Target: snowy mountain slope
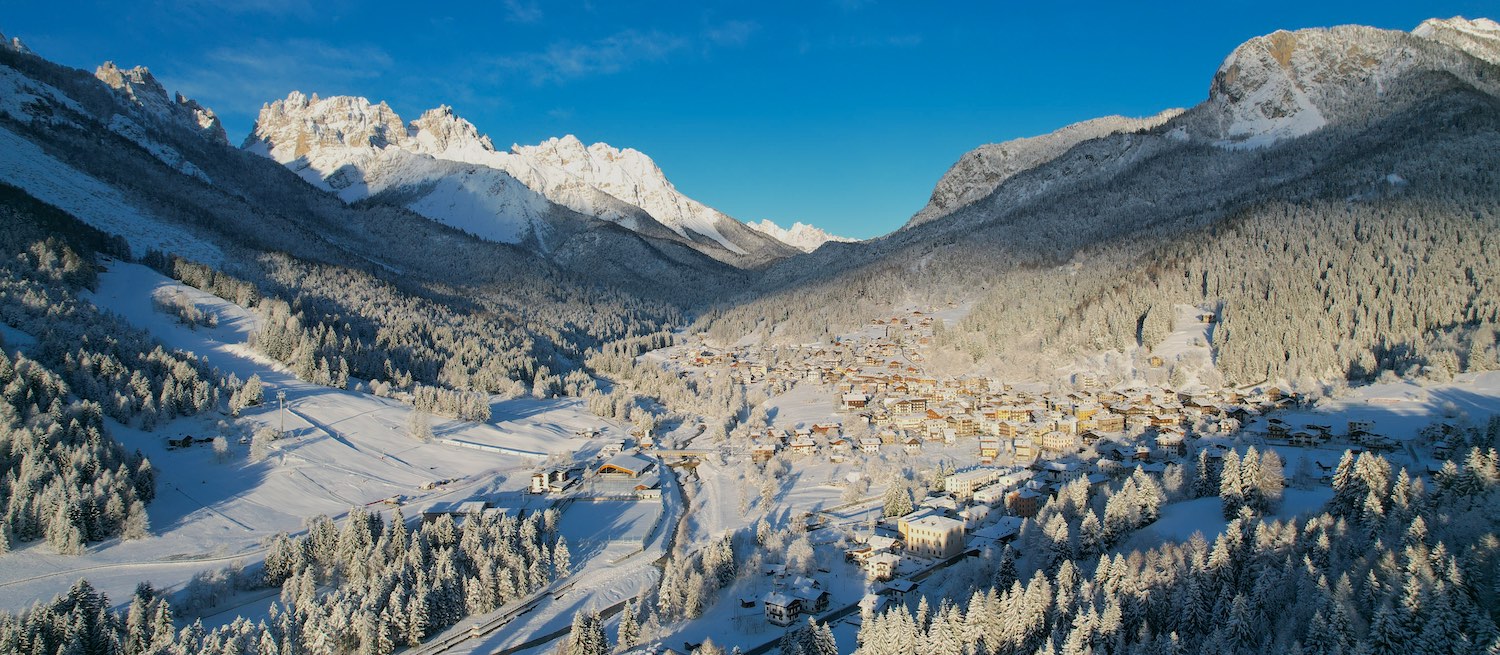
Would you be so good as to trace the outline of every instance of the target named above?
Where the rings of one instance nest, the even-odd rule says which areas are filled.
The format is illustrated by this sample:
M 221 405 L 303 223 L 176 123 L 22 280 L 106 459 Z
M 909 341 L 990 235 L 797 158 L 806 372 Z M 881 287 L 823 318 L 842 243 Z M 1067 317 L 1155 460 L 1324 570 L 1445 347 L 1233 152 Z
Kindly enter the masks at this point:
M 406 124 L 385 103 L 373 104 L 363 98 L 306 96 L 297 92 L 265 106 L 244 149 L 285 164 L 318 187 L 337 192 L 346 202 L 406 186 L 407 206 L 431 218 L 513 244 L 548 232 L 548 219 L 562 214 L 553 205 L 623 226 L 648 237 L 684 239 L 717 258 L 736 263 L 753 263 L 795 252 L 678 193 L 649 158 L 634 150 L 617 150 L 602 143 L 587 147 L 571 136 L 528 147 L 513 146 L 510 152 L 497 152 L 490 139 L 446 106 L 439 107 Z M 460 169 L 469 181 L 441 182 L 430 175 L 439 168 L 396 153 L 472 165 Z M 494 229 L 475 229 L 483 211 L 496 210 Z M 444 198 L 441 194 L 461 189 L 465 198 Z M 419 187 L 431 196 L 419 198 L 408 190 Z M 396 163 L 413 166 L 413 171 L 400 171 Z M 521 182 L 512 185 L 499 176 Z M 476 197 L 487 193 L 496 197 L 487 199 Z
M 570 297 L 566 306 L 576 306 L 577 298 L 624 293 L 622 299 L 690 305 L 744 284 L 749 273 L 718 261 L 636 208 L 645 228 L 637 232 L 553 204 L 496 170 L 393 150 L 388 156 L 402 156 L 422 166 L 387 161 L 378 165 L 409 168 L 407 177 L 386 177 L 401 185 L 374 186 L 373 196 L 351 206 L 329 192 L 321 175 L 308 175 L 323 188 L 312 187 L 279 163 L 206 137 L 196 122 L 152 119 L 135 101 L 91 72 L 62 66 L 8 46 L 0 49 L 0 117 L 19 142 L 33 147 L 13 150 L 13 183 L 68 211 L 87 212 L 65 201 L 72 196 L 84 207 L 101 199 L 130 208 L 97 212 L 99 220 L 116 221 L 105 229 L 123 234 L 141 255 L 148 247 L 230 267 L 256 267 L 257 252 L 279 252 L 304 260 L 398 273 L 407 279 L 485 290 L 479 294 L 524 297 L 528 310 Z M 526 217 L 548 226 L 539 242 L 520 247 L 492 240 L 511 237 L 518 229 L 513 225 L 491 225 L 492 239 L 474 238 L 483 229 L 473 220 L 451 227 L 405 208 L 418 198 L 400 194 L 427 189 L 449 174 L 460 175 L 452 188 L 474 194 L 434 207 L 418 206 L 431 214 L 455 204 L 473 214 L 479 201 L 492 202 L 491 188 L 503 184 L 522 192 L 523 201 L 546 207 Z M 70 174 L 42 175 L 61 162 L 94 183 L 69 184 Z M 362 129 L 373 135 L 384 127 L 377 122 L 347 124 L 351 143 Z M 351 165 L 335 181 L 341 184 L 366 184 Z M 329 130 L 317 138 L 341 144 L 344 136 Z M 138 214 L 152 219 L 151 225 L 124 219 Z M 49 157 L 33 167 L 31 155 Z
M 746 223 L 747 227 L 771 236 L 787 244 L 795 247 L 805 252 L 812 252 L 825 243 L 830 242 L 853 242 L 857 240 L 833 235 L 817 227 L 799 222 L 795 222 L 790 228 L 783 228 L 767 218 L 758 222 Z
M 176 124 L 191 131 L 196 130 L 205 138 L 220 144 L 228 144 L 227 136 L 220 121 L 212 111 L 196 102 L 181 95 L 170 96 L 147 68 L 140 66 L 127 70 L 120 69 L 112 62 L 106 62 L 96 69 L 95 76 L 140 109 L 140 113 L 149 120 Z
M 217 264 L 224 258 L 219 248 L 181 228 L 139 209 L 117 190 L 46 153 L 39 147 L 8 129 L 0 127 L 0 180 L 20 188 L 36 198 L 59 208 L 87 223 L 106 232 L 124 236 L 133 253 L 141 255 L 152 249 L 179 253 L 206 263 Z
M 1459 17 L 1447 19 L 1428 19 L 1412 31 L 1414 35 L 1436 41 L 1459 49 L 1473 56 L 1493 64 L 1500 64 L 1500 23 L 1484 18 L 1469 20 Z
M 1301 136 L 1334 122 L 1367 120 L 1384 112 L 1383 105 L 1399 99 L 1391 97 L 1388 84 L 1412 72 L 1443 72 L 1491 95 L 1500 93 L 1492 62 L 1469 51 L 1488 52 L 1482 46 L 1494 42 L 1474 34 L 1487 34 L 1481 23 L 1461 22 L 1427 22 L 1411 33 L 1356 26 L 1277 32 L 1250 40 L 1231 53 L 1216 72 L 1207 101 L 1190 112 L 1188 132 L 1228 147 L 1258 147 Z M 1461 49 L 1449 46 L 1461 34 L 1468 48 Z
M 1302 136 L 1336 122 L 1370 122 L 1421 90 L 1397 90 L 1399 80 L 1414 73 L 1443 72 L 1490 95 L 1500 94 L 1500 78 L 1491 66 L 1500 61 L 1500 26 L 1487 19 L 1429 19 L 1411 33 L 1357 26 L 1281 31 L 1251 39 L 1232 51 L 1217 70 L 1206 101 L 1186 111 L 1169 110 L 1145 119 L 1106 117 L 1071 125 L 1048 135 L 983 146 L 965 154 L 939 181 L 928 205 L 911 219 L 903 230 L 941 218 L 988 196 L 1017 175 L 1054 160 L 1080 144 L 1115 135 L 1112 144 L 1096 148 L 1090 155 L 1104 154 L 1108 161 L 1089 160 L 1095 165 L 1064 166 L 1044 177 L 1028 177 L 1029 192 L 1006 194 L 1012 201 L 1032 197 L 1055 181 L 1059 171 L 1078 179 L 1105 178 L 1118 172 L 1142 146 L 1152 149 L 1173 147 L 1155 142 L 1155 137 L 1132 140 L 1120 135 L 1147 130 L 1179 142 L 1201 140 L 1226 148 L 1257 148 Z
M 911 218 L 906 227 L 918 225 L 941 217 L 990 194 L 1002 183 L 1019 172 L 1030 169 L 1054 159 L 1081 142 L 1113 134 L 1153 128 L 1182 113 L 1182 109 L 1167 109 L 1151 117 L 1137 118 L 1109 116 L 1071 124 L 1048 134 L 981 146 L 963 155 L 944 175 L 937 184 L 927 206 Z
M 1122 262 L 1113 258 L 1177 240 L 1273 203 L 1368 202 L 1420 197 L 1433 202 L 1462 185 L 1452 167 L 1485 172 L 1495 153 L 1492 124 L 1500 113 L 1500 69 L 1458 48 L 1420 35 L 1358 27 L 1280 33 L 1250 40 L 1225 59 L 1205 102 L 1142 132 L 1117 133 L 1077 142 L 1049 161 L 1015 172 L 987 193 L 938 218 L 909 225 L 891 235 L 780 262 L 770 267 L 745 302 L 720 320 L 728 329 L 712 326 L 727 337 L 765 328 L 761 317 L 776 311 L 867 320 L 891 298 L 868 290 L 906 289 L 912 295 L 963 302 L 1013 281 L 996 279 L 1006 271 L 1135 270 L 1157 265 L 1152 261 Z M 1488 202 L 1495 188 L 1460 189 Z M 1304 132 L 1310 122 L 1299 111 L 1318 118 L 1323 127 Z M 1110 291 L 1106 306 L 1130 292 Z M 1018 288 L 1014 302 L 1021 303 L 1026 295 Z

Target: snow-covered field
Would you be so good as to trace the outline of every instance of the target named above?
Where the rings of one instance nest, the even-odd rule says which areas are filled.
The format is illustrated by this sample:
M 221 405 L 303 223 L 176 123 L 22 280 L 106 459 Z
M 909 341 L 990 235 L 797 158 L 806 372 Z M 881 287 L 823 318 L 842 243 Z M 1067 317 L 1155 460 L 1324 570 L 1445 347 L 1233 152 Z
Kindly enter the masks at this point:
M 158 471 L 158 498 L 148 507 L 154 537 L 136 542 L 106 541 L 79 557 L 56 556 L 42 543 L 29 544 L 0 559 L 0 609 L 17 610 L 66 590 L 77 579 L 84 576 L 118 603 L 126 599 L 139 581 L 170 590 L 178 588 L 196 572 L 259 559 L 263 539 L 278 532 L 300 530 L 305 518 L 320 513 L 338 517 L 351 508 L 399 495 L 406 498 L 405 516 L 412 517 L 432 502 L 458 500 L 524 488 L 538 459 L 414 441 L 405 435 L 410 407 L 389 399 L 305 383 L 277 364 L 257 355 L 244 344 L 256 321 L 247 310 L 133 264 L 111 263 L 91 301 L 150 331 L 167 345 L 205 357 L 210 365 L 243 378 L 258 374 L 266 385 L 267 405 L 246 410 L 238 420 L 216 414 L 175 420 L 150 432 L 112 424 L 112 434 L 129 448 L 144 451 Z M 578 399 L 540 400 L 527 398 L 493 403 L 491 422 L 482 424 L 435 419 L 436 435 L 545 453 L 571 452 L 587 443 L 574 432 L 587 428 L 601 428 L 603 437 L 623 438 L 624 430 L 591 414 Z M 155 310 L 152 293 L 180 291 L 219 317 L 218 328 L 188 329 Z M 279 425 L 283 418 L 275 406 L 277 392 L 286 392 L 285 438 L 277 442 L 266 460 L 252 463 L 237 437 L 260 425 Z M 231 459 L 219 463 L 208 445 L 168 451 L 164 439 L 183 435 L 210 436 L 229 436 Z M 454 480 L 429 491 L 420 487 L 437 480 Z
M 1135 550 L 1145 550 L 1165 542 L 1185 542 L 1195 533 L 1201 533 L 1210 543 L 1222 534 L 1227 523 L 1223 517 L 1221 500 L 1216 496 L 1171 503 L 1163 507 L 1161 516 L 1156 522 L 1141 529 L 1116 550 L 1125 553 Z M 1332 496 L 1332 488 L 1320 486 L 1310 489 L 1289 488 L 1285 490 L 1281 507 L 1273 514 L 1266 517 L 1284 520 L 1295 518 L 1303 518 L 1316 513 Z

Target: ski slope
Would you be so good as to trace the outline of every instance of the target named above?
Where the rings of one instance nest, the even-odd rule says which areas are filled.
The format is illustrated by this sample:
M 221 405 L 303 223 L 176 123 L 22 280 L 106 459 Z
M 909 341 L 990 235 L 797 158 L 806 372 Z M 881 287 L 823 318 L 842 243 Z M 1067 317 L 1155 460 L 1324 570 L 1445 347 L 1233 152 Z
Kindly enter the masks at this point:
M 405 497 L 404 515 L 413 517 L 429 504 L 525 488 L 538 458 L 418 442 L 404 436 L 411 408 L 391 399 L 304 383 L 278 364 L 257 355 L 245 343 L 257 320 L 250 311 L 134 264 L 111 262 L 89 300 L 150 332 L 168 346 L 194 353 L 227 374 L 262 377 L 268 402 L 235 418 L 214 413 L 172 421 L 151 432 L 112 423 L 111 434 L 130 448 L 145 452 L 158 472 L 158 498 L 148 506 L 153 536 L 142 541 L 98 543 L 81 557 L 57 556 L 42 542 L 26 544 L 0 560 L 0 609 L 15 611 L 62 592 L 83 576 L 117 602 L 127 601 L 137 582 L 148 581 L 160 589 L 177 590 L 198 571 L 221 568 L 237 560 L 248 565 L 260 560 L 263 540 L 280 531 L 300 531 L 305 518 L 321 513 L 338 518 L 352 506 L 373 503 L 398 495 Z M 587 442 L 576 431 L 601 429 L 601 438 L 625 438 L 626 430 L 592 415 L 578 399 L 538 400 L 528 398 L 492 403 L 489 424 L 434 419 L 433 432 L 439 436 L 541 453 L 571 453 Z M 179 292 L 219 318 L 218 327 L 191 329 L 156 311 L 152 294 Z M 287 436 L 275 444 L 266 460 L 253 463 L 237 439 L 264 425 L 279 426 L 284 419 Z M 218 462 L 208 444 L 168 451 L 164 440 L 184 435 L 228 437 L 230 461 Z M 286 394 L 285 417 L 274 406 L 278 391 Z M 420 487 L 441 479 L 453 481 L 426 491 Z

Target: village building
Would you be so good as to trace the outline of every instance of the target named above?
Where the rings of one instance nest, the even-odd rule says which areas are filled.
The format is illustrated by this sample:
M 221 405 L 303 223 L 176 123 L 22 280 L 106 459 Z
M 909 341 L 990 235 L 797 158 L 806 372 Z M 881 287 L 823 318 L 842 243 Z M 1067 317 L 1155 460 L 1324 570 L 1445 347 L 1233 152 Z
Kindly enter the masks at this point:
M 1000 469 L 991 467 L 980 467 L 950 474 L 944 478 L 944 491 L 959 500 L 965 500 L 972 496 L 974 490 L 994 482 L 999 478 L 1002 473 Z
M 1035 517 L 1040 508 L 1042 494 L 1034 489 L 1024 488 L 1011 493 L 1006 500 L 1008 511 L 1014 516 L 1025 518 Z
M 960 554 L 965 547 L 963 522 L 942 516 L 930 515 L 906 523 L 903 537 L 907 551 L 919 556 L 941 559 L 946 559 Z
M 631 479 L 639 477 L 654 467 L 654 461 L 639 454 L 621 454 L 607 460 L 597 469 L 596 474 L 605 479 Z

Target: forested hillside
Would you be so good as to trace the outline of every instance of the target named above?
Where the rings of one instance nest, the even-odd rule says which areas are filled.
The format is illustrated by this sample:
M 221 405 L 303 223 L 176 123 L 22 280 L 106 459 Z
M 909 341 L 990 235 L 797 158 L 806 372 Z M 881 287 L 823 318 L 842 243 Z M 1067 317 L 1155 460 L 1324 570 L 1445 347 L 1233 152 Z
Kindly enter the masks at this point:
M 1044 377 L 1077 354 L 1155 344 L 1170 330 L 1174 303 L 1202 305 L 1220 319 L 1214 336 L 1219 368 L 1229 382 L 1250 383 L 1277 378 L 1367 378 L 1384 369 L 1411 373 L 1431 364 L 1442 373 L 1495 368 L 1496 298 L 1494 258 L 1500 166 L 1500 100 L 1444 73 L 1419 71 L 1387 84 L 1386 105 L 1301 137 L 1254 149 L 1227 148 L 1181 137 L 1179 121 L 1195 120 L 1193 111 L 1152 130 L 1084 142 L 1054 161 L 1010 177 L 987 199 L 869 244 L 836 244 L 768 271 L 757 294 L 702 313 L 696 326 L 720 343 L 758 332 L 787 343 L 843 332 L 901 304 L 973 303 L 969 315 L 939 338 L 952 368 L 982 367 Z

